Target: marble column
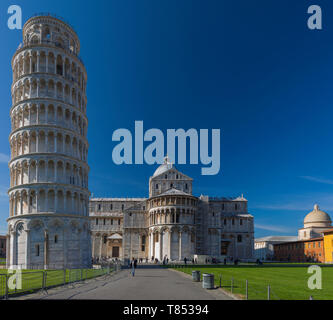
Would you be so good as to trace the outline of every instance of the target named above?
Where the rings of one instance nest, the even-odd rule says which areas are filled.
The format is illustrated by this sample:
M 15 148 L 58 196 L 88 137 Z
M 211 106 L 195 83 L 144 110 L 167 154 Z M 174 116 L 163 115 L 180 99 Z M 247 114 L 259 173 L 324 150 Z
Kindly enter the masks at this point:
M 66 238 L 67 231 L 67 227 L 64 227 L 63 232 L 63 267 L 64 269 L 67 268 L 67 241 L 65 240 Z
M 169 260 L 171 260 L 172 246 L 172 232 L 173 231 L 169 230 L 169 243 L 168 252 L 168 256 Z
M 159 254 L 160 258 L 159 259 L 161 262 L 163 259 L 163 233 L 165 232 L 161 231 L 160 230 L 159 237 L 159 242 L 160 248 L 159 252 L 160 250 Z
M 95 258 L 95 244 L 96 238 L 95 240 L 95 235 L 91 233 L 91 237 L 92 241 L 91 240 L 92 244 L 92 257 Z
M 11 266 L 15 266 L 17 264 L 16 257 L 16 249 L 17 251 L 16 244 L 16 233 L 15 231 L 11 231 L 10 234 L 10 264 Z
M 37 52 L 37 72 L 41 71 L 40 70 L 40 52 Z
M 44 232 L 44 269 L 48 269 L 48 234 L 46 230 Z
M 179 232 L 179 261 L 183 260 L 182 259 L 182 232 Z
M 10 234 L 7 234 L 6 237 L 6 268 L 8 269 L 10 265 L 11 258 L 10 249 Z
M 26 246 L 25 251 L 26 249 L 26 255 L 25 268 L 27 269 L 31 268 L 29 267 L 30 263 L 30 230 L 25 230 L 26 234 Z M 30 202 L 29 200 L 28 202 Z
M 101 259 L 102 255 L 102 249 L 103 241 L 103 237 L 101 234 L 100 243 L 100 251 L 99 249 L 100 253 L 99 251 L 99 256 Z

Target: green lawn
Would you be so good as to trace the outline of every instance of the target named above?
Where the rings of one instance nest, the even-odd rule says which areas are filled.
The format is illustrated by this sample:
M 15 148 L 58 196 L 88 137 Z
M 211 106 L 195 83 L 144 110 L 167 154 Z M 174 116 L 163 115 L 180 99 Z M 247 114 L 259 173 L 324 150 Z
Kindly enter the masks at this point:
M 65 272 L 62 270 L 22 270 L 22 288 L 14 290 L 15 289 L 9 289 L 8 292 L 10 294 L 21 292 L 28 292 L 39 289 L 43 289 L 43 272 L 44 274 L 45 288 L 69 283 L 92 278 L 105 274 L 107 273 L 107 269 L 72 269 Z M 0 297 L 5 296 L 6 286 L 6 275 L 10 276 L 13 274 L 7 273 L 7 269 L 0 269 Z
M 201 270 L 201 280 L 203 273 L 210 273 L 214 274 L 215 284 L 219 286 L 221 277 L 222 288 L 231 291 L 231 287 L 232 277 L 234 285 L 233 293 L 238 294 L 244 298 L 246 289 L 246 280 L 248 280 L 248 298 L 252 300 L 261 299 L 267 299 L 268 284 L 271 289 L 271 300 L 308 300 L 311 295 L 316 300 L 333 299 L 333 267 L 325 267 L 321 268 L 322 272 L 322 289 L 309 289 L 307 283 L 312 274 L 307 273 L 307 267 L 299 266 L 292 267 L 274 266 L 195 266 L 189 265 L 181 268 L 176 268 L 176 270 L 192 274 L 192 270 Z

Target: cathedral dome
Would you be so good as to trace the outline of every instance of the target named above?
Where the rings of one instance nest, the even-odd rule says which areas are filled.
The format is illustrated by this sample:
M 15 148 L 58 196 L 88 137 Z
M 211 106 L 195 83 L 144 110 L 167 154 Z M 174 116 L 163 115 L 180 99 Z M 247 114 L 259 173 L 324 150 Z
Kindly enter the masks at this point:
M 319 207 L 316 203 L 314 206 L 314 210 L 307 214 L 304 220 L 304 227 L 330 227 L 332 222 L 330 216 L 325 212 L 319 209 Z
M 164 163 L 159 166 L 155 171 L 153 175 L 153 177 L 157 176 L 165 172 L 174 167 L 171 161 L 170 162 L 168 157 L 167 155 L 164 159 Z

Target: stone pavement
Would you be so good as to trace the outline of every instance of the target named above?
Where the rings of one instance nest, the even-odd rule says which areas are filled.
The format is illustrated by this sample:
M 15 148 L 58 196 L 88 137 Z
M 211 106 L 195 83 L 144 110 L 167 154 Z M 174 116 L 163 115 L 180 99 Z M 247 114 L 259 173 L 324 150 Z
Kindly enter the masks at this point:
M 88 280 L 84 283 L 79 283 L 69 286 L 55 288 L 48 290 L 47 294 L 39 292 L 18 297 L 12 299 L 86 299 L 119 300 L 231 300 L 231 298 L 219 289 L 207 290 L 202 288 L 202 283 L 192 282 L 189 276 L 177 271 L 160 268 L 148 269 L 136 269 L 135 277 L 131 277 L 129 269 L 123 270 L 112 276 L 105 276 L 94 279 Z

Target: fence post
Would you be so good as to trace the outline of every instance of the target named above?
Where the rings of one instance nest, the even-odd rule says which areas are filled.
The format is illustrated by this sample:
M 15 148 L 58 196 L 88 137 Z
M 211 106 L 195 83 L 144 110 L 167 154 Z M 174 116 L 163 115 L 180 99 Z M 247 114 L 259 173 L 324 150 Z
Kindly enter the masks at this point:
M 5 298 L 7 301 L 8 297 L 8 276 L 6 273 L 5 278 L 5 283 L 6 281 L 5 286 Z
M 232 276 L 231 283 L 231 293 L 233 293 L 234 280 Z
M 267 300 L 270 300 L 270 285 L 268 285 L 267 298 Z
M 221 280 L 222 276 L 220 274 L 220 281 L 219 279 L 220 284 L 219 286 L 221 289 Z
M 42 271 L 43 276 L 42 277 L 42 290 L 45 290 L 45 271 Z
M 246 300 L 248 300 L 248 280 L 246 280 Z

